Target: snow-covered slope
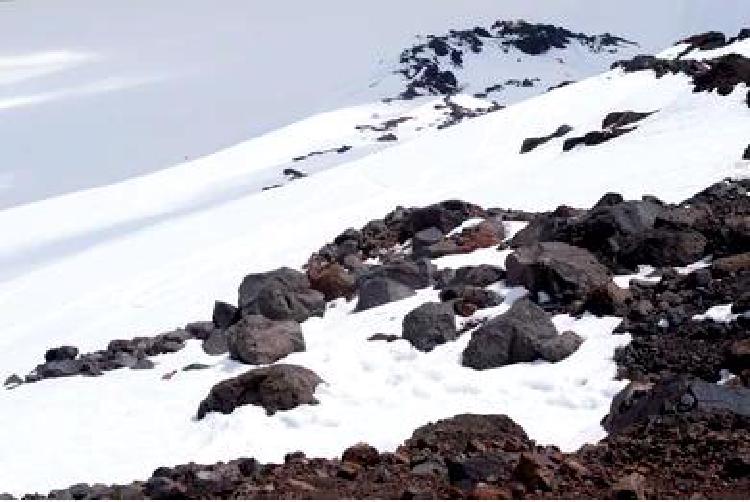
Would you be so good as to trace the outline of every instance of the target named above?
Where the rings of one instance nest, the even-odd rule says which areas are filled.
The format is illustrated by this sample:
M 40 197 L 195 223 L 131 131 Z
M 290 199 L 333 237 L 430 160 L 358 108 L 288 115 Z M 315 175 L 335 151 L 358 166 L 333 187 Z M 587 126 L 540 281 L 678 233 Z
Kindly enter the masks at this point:
M 201 157 L 314 114 L 380 99 L 380 89 L 367 89 L 366 83 L 384 78 L 404 48 L 413 45 L 413 34 L 438 34 L 504 19 L 524 18 L 594 34 L 608 31 L 639 42 L 647 53 L 670 43 L 684 33 L 714 28 L 736 32 L 750 13 L 746 0 L 724 0 L 718 10 L 713 0 L 684 0 L 677 5 L 641 0 L 613 4 L 590 0 L 572 2 L 512 0 L 474 0 L 470 3 L 453 0 L 385 0 L 366 4 L 341 0 L 252 2 L 243 0 L 223 0 L 219 6 L 209 0 L 131 0 L 127 2 L 103 2 L 96 0 L 25 0 L 0 3 L 0 32 L 4 34 L 0 55 L 0 132 L 0 208 L 127 179 Z
M 399 205 L 420 205 L 455 197 L 493 206 L 546 210 L 560 204 L 588 206 L 609 190 L 634 198 L 647 193 L 675 202 L 726 176 L 748 175 L 748 163 L 740 160 L 750 128 L 746 86 L 740 84 L 730 96 L 693 92 L 688 76 L 614 70 L 444 129 L 435 128 L 384 150 L 377 141 L 365 140 L 350 126 L 383 113 L 383 104 L 353 107 L 317 116 L 218 153 L 157 173 L 0 212 L 0 231 L 4 237 L 2 256 L 0 365 L 4 372 L 26 374 L 49 346 L 72 344 L 86 351 L 102 348 L 110 340 L 158 333 L 209 316 L 214 299 L 236 302 L 236 286 L 244 274 L 304 262 L 311 252 L 349 226 L 359 226 Z M 128 481 L 159 465 L 195 460 L 208 461 L 247 455 L 274 461 L 293 448 L 317 455 L 331 455 L 359 439 L 390 449 L 418 424 L 460 411 L 503 412 L 517 420 L 533 438 L 571 448 L 603 435 L 599 422 L 622 383 L 614 382 L 613 348 L 626 340 L 610 336 L 614 319 L 557 317 L 558 327 L 574 327 L 587 339 L 581 351 L 564 363 L 523 365 L 480 373 L 463 370 L 456 360 L 466 338 L 424 355 L 401 342 L 379 346 L 365 340 L 376 331 L 398 332 L 402 314 L 435 293 L 423 290 L 417 297 L 363 313 L 351 314 L 352 304 L 341 304 L 302 325 L 309 350 L 287 358 L 317 371 L 328 383 L 318 394 L 322 404 L 268 417 L 253 406 L 195 423 L 190 418 L 211 384 L 242 369 L 224 357 L 212 361 L 195 346 L 158 360 L 157 368 L 140 372 L 122 370 L 93 379 L 78 377 L 45 381 L 1 393 L 0 410 L 8 419 L 0 432 L 0 486 L 15 492 L 42 490 L 81 481 Z M 600 145 L 562 151 L 562 139 L 555 139 L 529 153 L 518 154 L 524 138 L 549 134 L 563 123 L 572 126 L 574 136 L 599 129 L 606 113 L 627 110 L 656 112 L 639 123 L 635 131 Z M 283 168 L 307 162 L 321 162 L 317 173 L 271 190 L 260 190 Z M 314 150 L 338 147 L 344 138 L 361 146 L 344 153 L 331 153 L 296 162 L 289 160 Z M 213 369 L 162 379 L 162 374 L 199 360 L 214 363 Z M 395 105 L 429 123 L 435 102 Z M 502 265 L 504 253 L 492 250 L 463 258 Z M 41 470 L 40 462 L 58 467 Z M 554 426 L 539 417 L 554 417 Z

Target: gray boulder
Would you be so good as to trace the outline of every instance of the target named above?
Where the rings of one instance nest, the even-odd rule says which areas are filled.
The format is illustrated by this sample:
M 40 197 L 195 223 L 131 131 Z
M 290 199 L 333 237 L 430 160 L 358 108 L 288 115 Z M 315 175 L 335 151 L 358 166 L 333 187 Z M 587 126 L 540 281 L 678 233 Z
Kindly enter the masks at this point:
M 205 353 L 212 355 L 219 355 L 227 353 L 229 350 L 229 343 L 227 331 L 214 330 L 209 337 L 202 342 L 202 347 Z
M 593 254 L 586 250 L 560 242 L 544 242 L 520 248 L 506 259 L 507 279 L 508 284 L 523 286 L 535 293 L 542 291 L 550 295 L 553 300 L 563 302 L 578 300 L 596 314 L 611 314 L 626 300 L 627 292 L 619 288 L 613 283 L 609 269 L 600 263 Z
M 429 352 L 437 346 L 457 338 L 457 333 L 453 303 L 425 303 L 408 313 L 403 320 L 403 338 L 407 340 L 417 349 L 424 352 Z
M 570 334 L 563 337 L 558 336 L 557 332 L 548 315 L 540 308 L 524 297 L 517 301 L 506 313 L 494 318 L 479 328 L 473 333 L 470 341 L 463 353 L 462 365 L 480 370 L 500 367 L 521 362 L 529 362 L 541 359 L 556 362 L 562 360 L 576 350 L 580 344 Z
M 684 376 L 666 378 L 655 385 L 633 381 L 613 399 L 609 414 L 602 421 L 603 428 L 611 434 L 616 434 L 635 423 L 646 421 L 653 416 L 678 413 L 686 413 L 694 411 L 711 413 L 719 411 L 723 411 L 750 417 L 750 389 L 742 387 L 733 387 L 714 384 Z
M 295 321 L 274 321 L 258 315 L 251 315 L 243 318 L 227 330 L 228 347 L 231 357 L 247 364 L 270 364 L 292 353 L 305 350 L 305 343 L 299 324 Z
M 382 277 L 392 280 L 416 290 L 428 287 L 434 285 L 434 276 L 437 269 L 426 257 L 414 260 L 402 259 L 396 259 L 383 265 L 370 268 L 367 272 L 361 275 L 359 279 L 359 284 L 373 277 Z
M 375 276 L 364 280 L 359 287 L 358 296 L 358 302 L 355 311 L 359 312 L 365 310 L 396 301 L 415 295 L 416 293 L 413 289 L 397 281 L 384 277 Z
M 271 272 L 256 274 L 251 274 L 245 277 L 239 289 L 239 305 L 242 315 L 261 315 L 274 320 L 294 320 L 300 323 L 312 316 L 322 316 L 325 309 L 325 299 L 323 293 L 311 289 L 309 281 L 305 274 L 288 268 L 281 268 Z
M 417 232 L 412 239 L 412 249 L 415 256 L 430 256 L 431 254 L 429 248 L 443 240 L 445 236 L 441 230 L 435 227 L 431 227 Z
M 317 404 L 314 394 L 315 388 L 324 381 L 312 371 L 300 366 L 284 364 L 278 364 L 249 371 L 237 377 L 226 380 L 215 385 L 211 390 L 208 396 L 201 402 L 197 414 L 197 419 L 203 419 L 208 412 L 220 412 L 228 415 L 238 407 L 245 405 L 255 405 L 263 407 L 270 416 L 277 411 L 284 411 L 292 409 L 302 404 Z

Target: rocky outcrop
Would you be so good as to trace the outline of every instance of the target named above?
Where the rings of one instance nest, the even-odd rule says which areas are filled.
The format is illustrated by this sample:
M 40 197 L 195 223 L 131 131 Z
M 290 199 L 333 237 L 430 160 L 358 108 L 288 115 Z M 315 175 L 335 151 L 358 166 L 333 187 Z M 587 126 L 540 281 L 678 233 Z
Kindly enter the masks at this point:
M 294 352 L 305 351 L 305 344 L 301 329 L 298 323 L 292 320 L 280 321 L 274 321 L 258 315 L 249 315 L 244 317 L 237 323 L 228 329 L 227 334 L 228 347 L 231 357 L 244 363 L 256 365 L 273 363 Z
M 606 142 L 636 130 L 633 128 L 618 127 L 601 131 L 593 131 L 579 137 L 572 137 L 565 140 L 563 144 L 563 151 L 567 152 L 580 145 L 591 146 L 595 146 Z
M 583 340 L 575 334 L 567 332 L 559 336 L 547 313 L 527 299 L 519 299 L 506 313 L 492 319 L 476 330 L 462 355 L 462 364 L 473 369 L 484 370 L 521 362 L 530 362 L 540 359 L 555 362 L 562 360 L 578 349 Z
M 555 138 L 563 137 L 573 130 L 571 126 L 564 124 L 557 128 L 554 132 L 542 137 L 533 137 L 525 139 L 522 144 L 520 152 L 522 154 L 527 153 L 548 142 Z
M 626 111 L 620 112 L 610 112 L 603 120 L 602 125 L 602 129 L 613 128 L 620 128 L 640 121 L 650 116 L 656 112 L 637 112 L 630 110 Z
M 269 415 L 282 411 L 290 410 L 304 404 L 317 404 L 314 394 L 316 387 L 324 381 L 311 370 L 296 365 L 278 364 L 249 371 L 237 377 L 226 380 L 215 385 L 211 390 L 208 396 L 201 402 L 196 416 L 199 420 L 204 418 L 210 412 L 230 413 L 238 407 L 246 405 L 256 405 L 264 408 Z

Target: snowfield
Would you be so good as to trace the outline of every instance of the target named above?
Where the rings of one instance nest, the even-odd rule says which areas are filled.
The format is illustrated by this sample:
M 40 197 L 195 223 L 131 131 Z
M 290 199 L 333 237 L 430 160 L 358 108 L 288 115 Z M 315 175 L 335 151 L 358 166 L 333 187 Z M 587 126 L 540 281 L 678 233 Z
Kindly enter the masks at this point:
M 400 205 L 424 205 L 454 197 L 489 206 L 543 211 L 559 205 L 590 206 L 605 192 L 619 192 L 629 199 L 651 194 L 674 203 L 723 178 L 750 174 L 749 162 L 740 161 L 750 129 L 746 87 L 740 85 L 731 96 L 692 92 L 689 77 L 671 74 L 657 80 L 650 71 L 626 74 L 616 69 L 441 130 L 434 128 L 436 98 L 349 106 L 316 115 L 204 157 L 110 185 L 90 188 L 0 211 L 0 311 L 3 315 L 0 360 L 1 375 L 28 374 L 49 347 L 70 344 L 85 352 L 104 348 L 111 339 L 151 336 L 210 316 L 214 299 L 234 303 L 242 276 L 283 266 L 301 266 L 312 252 L 348 227 L 359 227 Z M 628 337 L 611 335 L 620 319 L 556 316 L 557 331 L 574 330 L 586 340 L 579 350 L 563 362 L 522 364 L 479 372 L 459 365 L 468 334 L 427 354 L 416 351 L 405 340 L 391 343 L 366 341 L 374 333 L 400 334 L 403 315 L 419 304 L 437 299 L 437 290 L 421 290 L 416 296 L 361 313 L 353 313 L 354 302 L 335 301 L 322 319 L 312 318 L 302 325 L 308 350 L 283 359 L 315 370 L 327 382 L 315 393 L 321 404 L 268 416 L 259 408 L 245 405 L 230 415 L 211 414 L 199 423 L 192 417 L 213 384 L 249 369 L 227 358 L 206 356 L 195 341 L 176 354 L 155 358 L 157 368 L 142 371 L 120 370 L 98 377 L 53 379 L 0 392 L 0 412 L 6 418 L 0 431 L 0 488 L 16 494 L 45 491 L 79 482 L 128 482 L 148 475 L 155 467 L 193 461 L 205 463 L 251 455 L 262 461 L 280 461 L 285 453 L 300 450 L 316 456 L 337 456 L 344 447 L 363 440 L 381 449 L 393 449 L 419 425 L 461 412 L 505 413 L 519 423 L 533 439 L 572 450 L 605 436 L 599 423 L 614 396 L 627 382 L 615 380 L 614 349 L 628 342 Z M 547 135 L 564 123 L 574 127 L 571 136 L 599 130 L 606 114 L 626 110 L 657 112 L 637 124 L 636 131 L 597 146 L 562 152 L 562 139 L 555 139 L 527 154 L 518 153 L 524 138 Z M 87 53 L 39 53 L 29 60 L 0 60 L 7 83 L 70 69 L 89 60 Z M 399 142 L 387 145 L 353 127 L 406 115 L 415 117 L 401 126 Z M 503 265 L 507 253 L 491 249 L 435 260 L 438 267 L 488 263 Z M 503 313 L 524 290 L 493 286 L 507 297 L 504 305 L 475 315 Z M 211 364 L 210 370 L 177 373 L 166 381 L 162 375 L 196 362 Z M 294 157 L 345 145 L 353 149 L 294 162 Z M 310 176 L 287 182 L 281 171 L 292 166 Z M 136 85 L 140 81 L 114 79 L 106 85 Z M 473 97 L 454 98 L 477 106 Z M 747 44 L 734 48 L 750 56 Z

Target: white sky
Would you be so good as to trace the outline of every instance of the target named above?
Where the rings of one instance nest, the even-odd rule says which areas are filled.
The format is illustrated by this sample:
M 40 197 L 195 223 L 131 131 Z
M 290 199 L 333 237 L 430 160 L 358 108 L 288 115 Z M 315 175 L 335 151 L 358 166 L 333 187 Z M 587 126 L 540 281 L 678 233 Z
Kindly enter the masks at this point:
M 0 138 L 0 207 L 108 183 L 173 165 L 217 150 L 323 110 L 369 99 L 362 89 L 378 71 L 377 61 L 392 61 L 417 33 L 432 33 L 479 24 L 486 25 L 499 18 L 519 18 L 565 25 L 573 30 L 615 33 L 641 42 L 647 53 L 663 48 L 684 35 L 714 28 L 734 33 L 744 24 L 750 24 L 750 0 L 623 1 L 575 0 L 384 0 L 369 2 L 346 0 L 131 0 L 14 0 L 0 3 Z M 60 61 L 40 64 L 52 51 Z M 35 63 L 29 68 L 17 62 Z

